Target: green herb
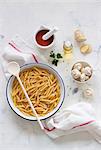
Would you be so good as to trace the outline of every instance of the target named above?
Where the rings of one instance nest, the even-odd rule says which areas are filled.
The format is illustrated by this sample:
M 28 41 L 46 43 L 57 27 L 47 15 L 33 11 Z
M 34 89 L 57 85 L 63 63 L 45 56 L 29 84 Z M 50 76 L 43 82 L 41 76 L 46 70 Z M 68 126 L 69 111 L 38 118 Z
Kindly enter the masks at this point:
M 63 58 L 61 54 L 59 53 L 57 53 L 57 58 L 60 59 L 58 58 Z
M 50 53 L 50 57 L 55 58 L 55 54 L 52 50 Z
M 60 60 L 54 59 L 53 58 L 52 65 L 53 63 L 56 67 L 57 65 L 59 61 Z
M 50 53 L 50 57 L 53 58 L 52 63 L 52 65 L 53 63 L 56 67 L 59 61 L 59 59 L 63 58 L 61 54 L 59 53 L 55 54 L 52 50 Z

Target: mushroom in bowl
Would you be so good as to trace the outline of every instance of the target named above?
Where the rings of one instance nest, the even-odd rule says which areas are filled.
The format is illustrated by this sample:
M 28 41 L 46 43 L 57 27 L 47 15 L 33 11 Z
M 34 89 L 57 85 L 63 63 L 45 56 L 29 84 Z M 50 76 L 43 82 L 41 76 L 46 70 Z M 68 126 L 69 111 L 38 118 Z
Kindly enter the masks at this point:
M 78 83 L 85 83 L 91 79 L 93 73 L 93 69 L 92 68 L 87 62 L 81 61 L 79 62 L 77 62 L 73 65 L 71 70 L 71 74 L 74 80 Z

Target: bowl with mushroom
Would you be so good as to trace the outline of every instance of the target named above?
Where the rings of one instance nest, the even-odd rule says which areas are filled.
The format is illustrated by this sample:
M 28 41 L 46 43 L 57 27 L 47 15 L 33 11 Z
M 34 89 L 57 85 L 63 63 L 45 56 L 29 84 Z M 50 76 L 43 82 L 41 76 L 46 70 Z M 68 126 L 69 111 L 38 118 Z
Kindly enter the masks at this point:
M 93 69 L 92 68 L 88 63 L 83 61 L 78 61 L 80 62 L 77 62 L 73 65 L 71 70 L 71 74 L 74 80 L 78 83 L 85 83 L 91 79 L 93 73 Z

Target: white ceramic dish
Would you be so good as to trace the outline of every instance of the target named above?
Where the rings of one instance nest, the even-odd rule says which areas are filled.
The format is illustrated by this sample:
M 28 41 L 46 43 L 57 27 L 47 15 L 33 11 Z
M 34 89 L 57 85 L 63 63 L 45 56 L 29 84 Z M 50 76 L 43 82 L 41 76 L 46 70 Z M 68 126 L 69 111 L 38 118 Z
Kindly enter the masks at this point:
M 30 63 L 30 64 L 23 65 L 21 68 L 21 70 L 32 67 L 33 66 L 35 66 L 43 68 L 48 70 L 54 74 L 55 74 L 55 75 L 57 78 L 59 82 L 60 86 L 60 91 L 61 93 L 60 100 L 56 108 L 51 112 L 44 116 L 40 117 L 41 121 L 42 120 L 46 119 L 56 113 L 60 108 L 61 107 L 64 100 L 65 94 L 65 88 L 64 83 L 61 77 L 58 73 L 57 71 L 56 71 L 51 67 L 45 64 L 37 63 L 39 64 L 34 63 Z M 36 121 L 36 118 L 33 116 L 28 116 L 24 114 L 18 109 L 16 108 L 11 97 L 11 93 L 10 95 L 12 88 L 12 84 L 14 80 L 15 77 L 13 76 L 11 76 L 8 81 L 6 89 L 6 94 L 7 100 L 10 106 L 15 113 L 21 117 L 28 120 Z
M 45 50 L 43 49 L 48 49 L 53 47 L 55 42 L 55 34 L 54 37 L 53 41 L 50 45 L 46 46 L 42 46 L 38 44 L 36 40 L 36 36 L 39 31 L 47 29 L 45 30 L 50 30 L 47 28 L 41 27 L 35 34 L 34 38 L 34 42 L 38 48 Z
M 92 74 L 89 79 L 83 82 L 80 81 L 73 78 L 73 75 L 72 77 L 75 82 L 81 84 L 87 83 L 92 77 L 93 73 L 93 68 L 90 66 L 92 65 L 90 65 L 86 62 L 82 61 L 78 61 L 80 62 L 77 62 L 72 66 L 71 71 L 73 70 L 75 64 L 79 63 L 83 64 L 84 67 L 89 66 L 92 70 Z

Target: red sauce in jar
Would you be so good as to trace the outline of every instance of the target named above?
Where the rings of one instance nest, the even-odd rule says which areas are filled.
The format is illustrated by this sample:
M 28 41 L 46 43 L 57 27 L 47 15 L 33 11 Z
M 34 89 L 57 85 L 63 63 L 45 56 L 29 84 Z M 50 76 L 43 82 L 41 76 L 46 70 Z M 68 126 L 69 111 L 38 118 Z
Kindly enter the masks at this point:
M 44 30 L 40 30 L 36 35 L 36 37 L 35 37 L 38 44 L 42 46 L 46 46 L 50 45 L 53 41 L 54 40 L 54 36 L 52 35 L 48 40 L 44 40 L 42 39 L 43 35 L 44 35 L 48 32 L 50 31 L 45 29 Z

